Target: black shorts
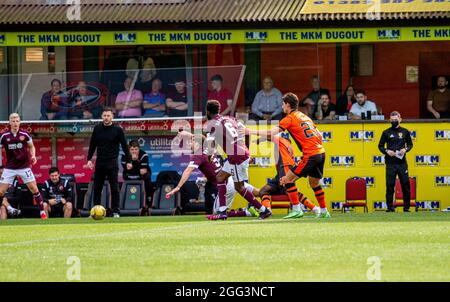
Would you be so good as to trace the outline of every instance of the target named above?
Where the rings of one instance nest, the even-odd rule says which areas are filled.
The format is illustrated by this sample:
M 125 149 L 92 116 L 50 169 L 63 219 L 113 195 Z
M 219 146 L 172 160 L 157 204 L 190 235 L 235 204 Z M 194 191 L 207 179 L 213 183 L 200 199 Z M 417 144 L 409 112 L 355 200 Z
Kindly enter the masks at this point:
M 61 202 L 49 207 L 50 208 L 50 212 L 49 214 L 54 217 L 62 217 L 64 214 L 64 204 Z
M 319 154 L 311 156 L 303 156 L 300 162 L 296 165 L 291 168 L 291 171 L 300 178 L 309 176 L 315 178 L 321 179 L 323 176 L 323 172 L 325 161 L 325 153 L 321 153 L 323 154 Z
M 280 185 L 280 179 L 285 176 L 287 172 L 290 168 L 287 166 L 283 166 L 285 167 L 280 167 L 276 170 L 278 171 L 277 175 L 273 178 L 268 180 L 267 185 L 268 185 L 272 188 L 271 189 L 269 193 L 271 195 L 285 195 L 286 193 L 285 187 Z

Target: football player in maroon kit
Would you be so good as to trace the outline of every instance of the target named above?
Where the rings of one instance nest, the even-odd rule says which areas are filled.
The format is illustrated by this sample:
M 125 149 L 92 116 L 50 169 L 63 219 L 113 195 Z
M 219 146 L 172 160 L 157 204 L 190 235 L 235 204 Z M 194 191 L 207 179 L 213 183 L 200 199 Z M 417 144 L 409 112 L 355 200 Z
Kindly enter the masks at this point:
M 33 195 L 34 203 L 38 205 L 40 212 L 41 219 L 48 219 L 43 207 L 43 200 L 38 188 L 31 166 L 37 163 L 35 151 L 35 147 L 31 136 L 28 132 L 20 130 L 20 116 L 16 113 L 12 113 L 9 117 L 10 130 L 1 134 L 0 137 L 0 147 L 1 147 L 5 148 L 6 158 L 7 158 L 3 173 L 0 179 L 0 200 L 2 199 L 9 187 L 13 183 L 16 176 L 19 176 L 28 187 Z M 1 148 L 0 149 L 0 158 L 1 156 Z

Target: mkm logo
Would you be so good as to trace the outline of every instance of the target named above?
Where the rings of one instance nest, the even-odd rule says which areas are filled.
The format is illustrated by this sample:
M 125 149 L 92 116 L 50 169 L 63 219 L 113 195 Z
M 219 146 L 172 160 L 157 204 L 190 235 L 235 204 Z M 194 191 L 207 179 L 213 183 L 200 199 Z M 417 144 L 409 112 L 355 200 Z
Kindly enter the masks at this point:
M 341 166 L 349 167 L 353 167 L 355 164 L 354 156 L 331 156 L 330 162 L 331 160 L 331 166 L 336 167 L 343 167 Z
M 386 202 L 382 201 L 374 201 L 373 204 L 374 211 L 384 211 L 387 207 L 387 206 Z
M 254 157 L 250 164 L 259 166 L 266 167 L 271 165 L 271 158 L 269 157 Z
M 416 206 L 418 210 L 439 210 L 440 208 L 440 201 L 416 201 Z
M 395 29 L 381 30 L 381 29 L 377 31 L 377 36 L 379 40 L 396 40 L 400 39 L 401 35 L 401 33 L 399 29 Z
M 366 187 L 369 188 L 374 188 L 375 186 L 375 177 L 363 177 L 364 180 L 365 178 L 366 183 Z
M 268 37 L 268 33 L 266 32 L 246 32 L 245 35 L 246 41 L 257 41 L 262 42 L 266 41 Z
M 343 202 L 339 202 L 333 201 L 331 203 L 331 209 L 334 210 L 342 210 Z
M 322 138 L 323 142 L 332 142 L 332 132 L 330 131 L 326 131 L 321 133 L 322 134 Z
M 443 141 L 450 140 L 450 130 L 435 130 L 435 140 L 438 141 Z
M 412 141 L 416 141 L 417 139 L 417 134 L 416 130 L 412 130 L 411 129 L 410 134 Z
M 6 38 L 5 34 L 0 34 L 0 45 L 5 43 L 6 39 Z
M 374 131 L 350 131 L 350 141 L 355 142 L 365 141 L 366 142 L 370 142 L 374 140 Z
M 435 166 L 439 166 L 440 162 L 440 156 L 438 155 L 416 155 L 415 158 L 415 165 L 418 166 L 430 166 L 434 167 Z
M 385 164 L 385 156 L 383 155 L 379 156 L 373 156 L 373 158 L 372 162 L 373 166 L 384 166 Z
M 325 188 L 332 188 L 333 186 L 333 181 L 332 177 L 323 177 L 320 181 L 321 186 Z
M 137 37 L 136 33 L 127 33 L 123 32 L 125 33 L 114 33 L 114 41 L 117 43 L 132 43 L 136 42 L 137 38 Z
M 450 176 L 435 176 L 435 186 L 440 187 L 450 186 Z

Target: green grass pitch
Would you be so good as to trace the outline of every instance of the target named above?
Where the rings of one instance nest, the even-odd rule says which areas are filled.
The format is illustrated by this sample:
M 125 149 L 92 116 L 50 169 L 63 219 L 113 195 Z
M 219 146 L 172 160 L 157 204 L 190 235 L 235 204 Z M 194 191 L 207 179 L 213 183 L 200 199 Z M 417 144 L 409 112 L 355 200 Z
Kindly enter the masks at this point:
M 442 212 L 424 212 L 420 213 L 361 213 L 334 214 L 331 220 L 317 220 L 308 215 L 301 219 L 293 220 L 284 220 L 278 215 L 263 221 L 247 218 L 236 218 L 225 221 L 208 221 L 202 216 L 148 217 L 122 217 L 118 219 L 108 218 L 102 221 L 94 221 L 88 218 L 39 220 L 35 219 L 19 219 L 0 222 L 0 281 L 68 281 L 67 276 L 72 264 L 67 264 L 68 257 L 75 256 L 79 258 L 80 281 L 368 281 L 368 272 L 374 264 L 367 259 L 372 256 L 379 257 L 379 281 L 450 281 L 450 214 Z

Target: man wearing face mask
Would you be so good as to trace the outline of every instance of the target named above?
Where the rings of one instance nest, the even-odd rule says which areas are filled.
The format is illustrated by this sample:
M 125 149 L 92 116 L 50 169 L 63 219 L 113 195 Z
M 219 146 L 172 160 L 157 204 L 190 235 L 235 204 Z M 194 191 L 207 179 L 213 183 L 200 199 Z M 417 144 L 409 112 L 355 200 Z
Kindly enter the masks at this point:
M 404 212 L 409 212 L 410 202 L 410 185 L 409 180 L 408 167 L 405 154 L 412 149 L 413 145 L 409 130 L 406 129 L 400 126 L 401 116 L 399 112 L 393 111 L 390 115 L 390 119 L 392 126 L 384 131 L 380 139 L 378 146 L 379 150 L 385 155 L 386 173 L 386 194 L 387 212 L 394 212 L 395 210 L 393 201 L 395 188 L 396 176 L 398 175 L 402 188 L 404 205 Z

